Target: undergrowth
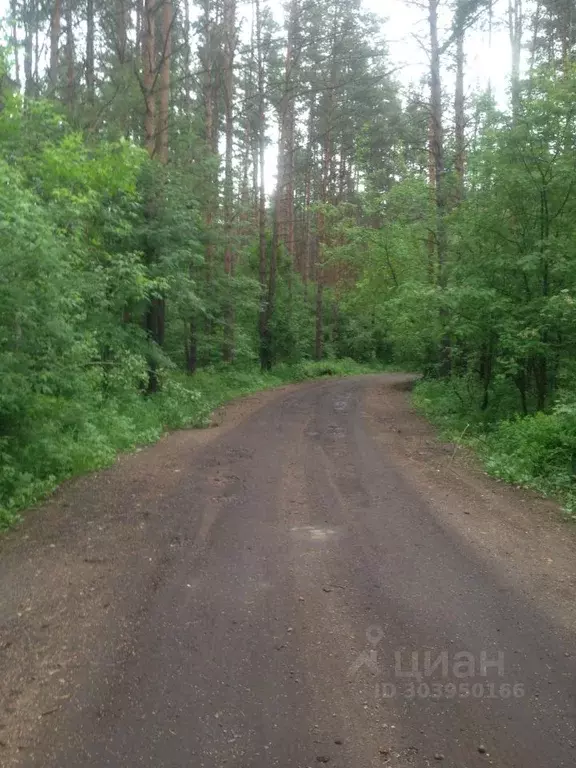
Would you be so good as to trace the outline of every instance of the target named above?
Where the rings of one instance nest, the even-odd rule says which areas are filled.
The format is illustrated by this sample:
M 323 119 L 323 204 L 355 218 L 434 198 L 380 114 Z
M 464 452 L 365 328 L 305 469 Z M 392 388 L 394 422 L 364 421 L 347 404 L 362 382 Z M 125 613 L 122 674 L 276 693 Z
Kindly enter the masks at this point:
M 270 372 L 224 366 L 202 369 L 192 377 L 176 373 L 165 374 L 160 393 L 147 397 L 134 392 L 113 397 L 107 396 L 86 398 L 81 404 L 64 398 L 37 397 L 33 411 L 26 414 L 29 431 L 22 433 L 21 439 L 0 438 L 0 529 L 9 528 L 20 520 L 20 512 L 53 491 L 63 480 L 112 464 L 118 454 L 158 440 L 167 430 L 208 425 L 213 411 L 222 404 L 239 396 L 289 383 L 326 376 L 341 376 L 373 372 L 372 368 L 345 359 L 316 362 L 304 362 L 294 365 L 280 365 Z
M 480 400 L 477 392 L 470 391 L 469 384 L 464 380 L 456 379 L 448 382 L 423 380 L 416 385 L 413 397 L 416 407 L 434 424 L 440 428 L 443 439 L 467 445 L 474 449 L 489 474 L 510 483 L 533 489 L 561 502 L 566 518 L 576 521 L 576 403 L 568 398 L 561 399 L 550 409 L 523 416 L 517 413 L 510 414 L 511 403 L 507 401 L 505 390 L 493 400 L 495 404 L 483 411 L 476 405 Z

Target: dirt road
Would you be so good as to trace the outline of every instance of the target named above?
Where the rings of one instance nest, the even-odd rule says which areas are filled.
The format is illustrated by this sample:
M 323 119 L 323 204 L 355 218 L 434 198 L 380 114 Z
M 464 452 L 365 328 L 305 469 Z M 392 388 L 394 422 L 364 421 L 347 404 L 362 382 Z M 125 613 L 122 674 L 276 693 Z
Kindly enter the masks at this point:
M 437 444 L 430 429 L 407 405 L 408 376 L 387 375 L 312 383 L 250 398 L 223 410 L 214 429 L 177 433 L 136 455 L 122 458 L 115 467 L 71 484 L 0 543 L 0 762 L 3 766 L 198 768 L 305 768 L 327 763 L 335 768 L 441 767 L 556 768 L 576 765 L 575 701 L 576 551 L 572 529 L 559 522 L 554 507 L 522 491 L 501 486 L 475 469 L 450 446 Z

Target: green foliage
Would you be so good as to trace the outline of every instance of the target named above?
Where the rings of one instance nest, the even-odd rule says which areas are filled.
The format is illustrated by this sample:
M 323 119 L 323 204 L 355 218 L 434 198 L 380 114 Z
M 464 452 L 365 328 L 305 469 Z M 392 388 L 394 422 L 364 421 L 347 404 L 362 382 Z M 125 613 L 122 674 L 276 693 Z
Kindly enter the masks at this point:
M 303 381 L 323 377 L 330 377 L 334 376 L 339 377 L 372 373 L 383 369 L 379 367 L 359 363 L 349 358 L 342 358 L 338 359 L 328 359 L 320 361 L 305 361 L 293 366 L 278 366 L 274 372 L 281 376 L 287 380 L 296 381 Z
M 160 393 L 145 398 L 134 388 L 126 388 L 113 397 L 98 397 L 88 391 L 82 400 L 48 398 L 37 398 L 28 414 L 28 434 L 14 435 L 15 441 L 5 435 L 0 442 L 0 530 L 18 522 L 20 510 L 34 503 L 56 487 L 64 479 L 111 464 L 119 452 L 154 442 L 168 429 L 208 426 L 213 409 L 234 398 L 287 383 L 326 376 L 344 376 L 374 371 L 349 360 L 310 362 L 291 366 L 285 364 L 270 372 L 262 372 L 257 369 L 224 366 L 205 368 L 192 377 L 181 374 L 164 374 Z
M 559 403 L 549 412 L 539 412 L 526 416 L 517 415 L 511 418 L 505 418 L 505 413 L 510 411 L 511 398 L 504 397 L 500 407 L 489 413 L 481 411 L 477 404 L 479 391 L 470 391 L 475 383 L 461 379 L 446 381 L 423 380 L 417 384 L 413 397 L 416 407 L 440 428 L 445 439 L 468 445 L 475 449 L 487 471 L 492 475 L 513 484 L 525 486 L 560 499 L 568 516 L 576 516 L 576 405 L 570 400 Z
M 34 13 L 16 3 L 8 36 L 23 57 L 0 55 L 0 330 L 0 526 L 64 478 L 110 462 L 118 452 L 157 439 L 165 429 L 206 423 L 213 408 L 231 397 L 290 380 L 359 373 L 394 364 L 427 374 L 414 395 L 420 407 L 450 433 L 474 441 L 494 474 L 571 498 L 576 370 L 576 188 L 574 180 L 576 69 L 566 62 L 537 66 L 544 57 L 539 49 L 529 79 L 515 88 L 512 114 L 498 111 L 489 93 L 475 97 L 462 190 L 447 120 L 444 134 L 445 176 L 437 196 L 430 177 L 428 96 L 416 91 L 400 99 L 375 18 L 362 10 L 360 0 L 336 6 L 324 0 L 302 6 L 291 47 L 267 8 L 250 45 L 239 45 L 233 88 L 223 88 L 223 46 L 232 34 L 211 34 L 210 8 L 201 8 L 195 35 L 176 17 L 169 68 L 169 92 L 168 151 L 156 152 L 144 139 L 153 111 L 143 97 L 145 63 L 162 70 L 162 45 L 157 45 L 156 62 L 143 62 L 133 36 L 117 37 L 124 22 L 102 7 L 91 20 L 96 46 L 88 45 L 88 13 L 71 5 L 65 26 L 68 42 L 46 39 L 50 8 Z M 286 122 L 281 128 L 281 192 L 260 217 L 258 150 L 267 140 L 267 118 L 272 114 L 297 116 L 294 148 Z M 223 125 L 234 139 L 234 155 L 219 156 Z M 191 77 L 196 59 L 209 77 Z M 286 66 L 289 47 L 300 50 L 292 66 Z M 77 30 L 87 37 L 78 44 L 67 36 Z M 45 65 L 55 57 L 57 68 L 49 78 Z M 481 7 L 475 1 L 464 9 L 466 17 Z M 272 371 L 255 373 L 258 360 Z M 10 74 L 24 74 L 22 87 Z

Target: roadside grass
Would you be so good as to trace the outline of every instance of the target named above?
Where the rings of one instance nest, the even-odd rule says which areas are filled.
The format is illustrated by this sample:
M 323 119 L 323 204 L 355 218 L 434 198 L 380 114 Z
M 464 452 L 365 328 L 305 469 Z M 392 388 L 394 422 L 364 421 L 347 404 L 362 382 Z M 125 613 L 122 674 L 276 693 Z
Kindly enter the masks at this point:
M 0 439 L 0 530 L 10 528 L 21 520 L 21 512 L 47 496 L 64 480 L 111 465 L 119 453 L 128 452 L 139 446 L 154 443 L 169 430 L 207 426 L 214 409 L 238 397 L 290 383 L 329 376 L 345 376 L 376 372 L 381 369 L 344 360 L 307 361 L 292 365 L 279 365 L 270 372 L 262 372 L 258 369 L 226 366 L 217 366 L 200 370 L 193 376 L 171 373 L 165 374 L 161 392 L 148 398 L 132 391 L 110 399 L 91 397 L 80 403 L 64 399 L 38 398 L 35 414 L 27 414 L 35 428 L 17 443 Z
M 514 413 L 510 415 L 512 395 L 504 389 L 500 397 L 494 398 L 495 405 L 483 411 L 475 403 L 481 402 L 478 392 L 471 392 L 467 382 L 456 380 L 449 382 L 422 380 L 415 387 L 413 401 L 418 410 L 439 429 L 442 439 L 472 448 L 489 474 L 506 482 L 532 489 L 561 503 L 566 520 L 576 521 L 576 406 L 568 400 L 561 400 L 548 411 L 537 412 L 524 416 Z

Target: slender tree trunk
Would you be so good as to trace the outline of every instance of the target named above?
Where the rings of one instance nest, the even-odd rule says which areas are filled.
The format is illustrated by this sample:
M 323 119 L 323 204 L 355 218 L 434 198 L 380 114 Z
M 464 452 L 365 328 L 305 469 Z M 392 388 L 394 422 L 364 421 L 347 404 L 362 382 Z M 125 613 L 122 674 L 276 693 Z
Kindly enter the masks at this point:
M 465 109 L 464 86 L 464 40 L 465 34 L 463 28 L 458 35 L 456 42 L 456 82 L 454 108 L 455 118 L 455 158 L 454 163 L 456 178 L 456 189 L 455 200 L 456 204 L 460 203 L 464 198 L 465 147 Z
M 262 31 L 262 17 L 260 0 L 254 0 L 254 9 L 256 24 L 257 74 L 258 109 L 259 114 L 258 127 L 258 158 L 259 172 L 258 207 L 259 263 L 260 302 L 259 319 L 260 364 L 263 370 L 269 369 L 272 364 L 271 336 L 268 321 L 268 273 L 266 231 L 265 163 L 266 117 L 265 76 Z
M 35 22 L 36 26 L 34 36 L 34 78 L 35 92 L 38 93 L 39 83 L 39 73 L 40 51 L 40 41 L 39 18 L 39 7 L 37 1 L 34 6 L 35 10 Z
M 323 96 L 323 106 L 320 123 L 323 137 L 323 155 L 320 188 L 320 204 L 328 204 L 332 188 L 333 139 L 334 123 L 335 93 L 337 65 L 337 46 L 339 35 L 339 23 L 337 14 L 339 9 L 335 6 L 331 33 L 332 39 L 327 88 Z M 316 360 L 320 360 L 324 352 L 324 292 L 326 273 L 325 255 L 326 237 L 326 225 L 324 211 L 320 208 L 317 215 L 317 246 L 315 270 L 316 287 L 315 330 L 314 356 Z
M 127 57 L 128 26 L 129 12 L 126 6 L 126 0 L 115 0 L 116 53 L 118 62 L 121 67 L 126 63 Z
M 61 27 L 61 0 L 54 0 L 52 11 L 50 37 L 50 67 L 49 69 L 50 91 L 55 92 L 57 85 L 59 61 L 59 51 Z
M 191 115 L 192 105 L 192 84 L 191 61 L 191 32 L 190 9 L 190 0 L 184 0 L 184 31 L 185 35 L 184 64 L 184 102 L 187 113 Z M 192 310 L 192 315 L 185 328 L 185 359 L 187 372 L 192 375 L 196 372 L 198 365 L 198 326 L 197 317 Z M 189 267 L 190 279 L 193 280 L 195 276 L 195 270 L 192 262 Z
M 438 270 L 438 283 L 442 292 L 447 288 L 446 255 L 446 235 L 445 226 L 446 204 L 446 187 L 444 157 L 444 143 L 442 119 L 442 97 L 440 71 L 440 49 L 438 35 L 438 10 L 439 0 L 429 0 L 430 56 L 430 85 L 431 145 L 434 162 L 435 188 L 435 239 Z M 448 312 L 443 300 L 440 312 L 443 331 L 441 346 L 439 372 L 441 376 L 449 376 L 451 363 L 450 339 L 447 332 Z
M 315 338 L 314 356 L 316 360 L 321 360 L 323 356 L 324 340 L 324 293 L 325 271 L 325 256 L 324 252 L 326 243 L 325 218 L 324 212 L 320 209 L 317 215 L 317 232 L 318 240 L 315 275 L 316 279 Z M 322 178 L 321 187 L 321 203 L 328 203 L 329 178 L 332 159 L 332 149 L 331 130 L 333 99 L 333 91 L 331 87 L 328 98 L 330 106 L 327 114 L 328 118 L 324 141 Z
M 191 33 L 190 10 L 190 0 L 184 0 L 184 11 L 185 15 L 184 22 L 185 46 L 184 63 L 185 72 L 184 75 L 184 85 L 185 103 L 187 111 L 190 112 L 192 104 L 192 89 L 191 66 Z
M 295 246 L 294 239 L 295 235 L 294 216 L 294 156 L 295 146 L 294 142 L 295 124 L 295 89 L 296 65 L 300 50 L 296 50 L 296 39 L 298 35 L 298 17 L 299 11 L 298 0 L 290 1 L 283 93 L 280 111 L 279 173 L 276 212 L 276 219 L 279 235 L 279 242 L 285 246 L 293 265 Z
M 434 122 L 431 109 L 428 120 L 428 181 L 429 191 L 430 217 L 435 220 L 436 216 L 436 163 L 434 153 Z M 427 265 L 429 283 L 436 284 L 437 263 L 436 258 L 436 236 L 435 227 L 431 222 L 428 229 L 427 240 L 427 245 L 428 261 Z
M 304 206 L 304 254 L 302 266 L 302 278 L 306 287 L 310 276 L 312 253 L 312 216 L 310 211 L 312 198 L 312 176 L 314 164 L 314 130 L 316 115 L 316 97 L 313 93 L 311 97 L 309 111 L 305 177 Z
M 291 0 L 289 15 L 287 46 L 282 97 L 279 112 L 280 136 L 278 148 L 277 183 L 275 201 L 272 245 L 268 277 L 265 323 L 265 334 L 269 357 L 267 367 L 271 367 L 273 341 L 271 337 L 271 325 L 275 305 L 277 285 L 277 272 L 280 244 L 285 246 L 292 260 L 289 276 L 289 288 L 291 292 L 291 272 L 293 267 L 294 247 L 294 183 L 293 179 L 294 145 L 294 53 L 293 49 L 298 7 L 298 0 Z
M 206 277 L 209 295 L 213 284 L 214 258 L 214 248 L 213 229 L 218 206 L 218 127 L 217 104 L 219 93 L 219 86 L 215 62 L 216 54 L 218 27 L 217 9 L 213 4 L 213 0 L 203 0 L 203 13 L 201 22 L 203 37 L 200 52 L 200 59 L 203 75 L 203 86 L 202 90 L 204 113 L 204 135 L 207 147 L 213 161 L 214 168 L 210 168 L 207 180 L 206 202 L 204 208 L 204 222 L 207 240 L 206 245 Z M 206 330 L 209 335 L 212 331 L 212 324 L 209 317 L 206 324 Z
M 74 45 L 73 24 L 72 7 L 71 0 L 66 0 L 66 55 L 67 73 L 66 104 L 71 113 L 74 107 L 75 95 L 75 82 Z
M 520 67 L 523 27 L 523 13 L 522 0 L 508 0 L 508 21 L 511 50 L 511 72 L 512 94 L 512 106 L 513 116 L 516 117 L 518 112 L 520 93 Z
M 324 340 L 324 298 L 325 264 L 326 227 L 324 211 L 320 209 L 317 215 L 317 236 L 318 244 L 317 249 L 315 274 L 316 282 L 316 293 L 315 342 L 314 355 L 316 360 L 320 360 L 323 356 Z M 322 169 L 320 199 L 323 204 L 328 202 L 330 183 L 330 176 L 332 160 L 332 126 L 334 101 L 333 80 L 331 76 L 331 82 L 327 97 L 328 107 L 326 113 L 326 121 L 323 148 L 323 165 Z
M 35 83 L 33 75 L 33 53 L 34 37 L 32 19 L 25 21 L 24 61 L 25 96 L 30 97 L 35 93 Z
M 223 360 L 230 363 L 234 357 L 234 334 L 235 314 L 232 279 L 234 277 L 235 259 L 233 238 L 234 194 L 233 157 L 234 126 L 233 119 L 234 95 L 234 59 L 237 39 L 236 26 L 236 0 L 224 0 L 223 13 L 223 33 L 224 37 L 223 60 L 224 105 L 225 121 L 225 168 L 224 191 L 224 234 L 225 242 L 224 269 L 229 281 L 227 287 L 227 293 L 225 301 L 225 333 L 223 349 Z
M 156 97 L 155 90 L 156 68 L 156 54 L 155 50 L 156 34 L 155 0 L 144 0 L 142 22 L 143 26 L 142 43 L 143 75 L 143 84 L 145 105 L 144 134 L 145 146 L 150 157 L 154 157 L 156 146 Z
M 95 75 L 94 52 L 95 19 L 94 4 L 94 0 L 87 0 L 87 17 L 86 40 L 86 66 L 85 71 L 86 77 L 87 99 L 90 105 L 94 105 L 95 95 Z
M 562 67 L 565 74 L 567 73 L 572 59 L 573 32 L 574 16 L 574 4 L 573 0 L 564 0 L 558 4 L 558 22 L 561 44 Z
M 170 95 L 170 72 L 172 56 L 172 38 L 173 10 L 171 0 L 163 0 L 162 11 L 162 48 L 159 75 L 159 101 L 158 122 L 156 134 L 156 151 L 160 162 L 164 165 L 168 165 L 169 155 L 169 117 Z
M 17 6 L 16 0 L 10 0 L 10 7 L 12 16 L 11 37 L 11 43 L 13 48 L 14 56 L 15 70 L 16 82 L 21 86 L 20 75 L 20 54 L 18 41 L 17 24 L 16 22 Z
M 156 61 L 156 16 L 157 8 L 155 0 L 144 0 L 142 19 L 143 30 L 142 39 L 142 57 L 143 85 L 145 108 L 144 124 L 145 144 L 150 158 L 154 157 L 156 153 L 157 121 L 155 80 L 157 72 Z M 164 300 L 160 295 L 155 295 L 150 299 L 144 323 L 150 341 L 161 347 L 164 342 L 165 320 L 165 311 Z M 160 385 L 155 354 L 152 352 L 149 358 L 147 391 L 151 395 L 159 390 Z M 153 220 L 156 214 L 156 200 L 152 191 L 146 205 L 146 216 L 149 221 Z M 152 264 L 157 255 L 152 251 L 153 246 L 149 246 L 148 261 Z
M 537 0 L 536 7 L 533 17 L 533 26 L 532 41 L 530 53 L 529 70 L 530 81 L 532 79 L 535 63 L 536 51 L 538 46 L 537 42 L 540 29 L 541 1 Z

